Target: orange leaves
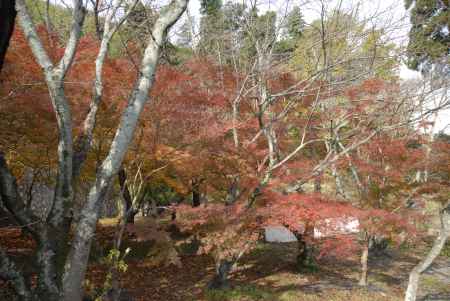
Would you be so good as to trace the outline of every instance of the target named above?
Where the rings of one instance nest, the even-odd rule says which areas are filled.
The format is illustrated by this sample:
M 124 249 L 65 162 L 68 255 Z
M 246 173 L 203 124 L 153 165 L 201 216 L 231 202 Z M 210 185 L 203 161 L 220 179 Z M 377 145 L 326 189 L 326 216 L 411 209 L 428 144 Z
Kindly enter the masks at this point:
M 379 209 L 367 209 L 365 210 L 361 210 L 359 214 L 360 228 L 369 234 L 373 236 L 375 235 L 388 238 L 395 243 L 402 243 L 406 240 L 413 241 L 419 233 L 418 229 L 416 227 L 416 223 L 422 218 L 421 213 L 404 210 L 395 212 Z
M 258 224 L 255 224 L 255 217 L 252 211 L 248 211 L 242 204 L 235 204 L 228 206 L 220 204 L 209 204 L 193 208 L 186 205 L 181 205 L 174 207 L 177 212 L 177 218 L 176 223 L 184 230 L 192 233 L 202 242 L 198 253 L 213 254 L 216 259 L 223 258 L 232 258 L 242 252 L 244 253 L 250 250 L 252 245 L 257 241 L 259 237 Z
M 384 80 L 376 78 L 372 78 L 364 81 L 361 86 L 362 91 L 363 91 L 370 94 L 375 94 L 379 93 L 384 89 L 386 84 Z

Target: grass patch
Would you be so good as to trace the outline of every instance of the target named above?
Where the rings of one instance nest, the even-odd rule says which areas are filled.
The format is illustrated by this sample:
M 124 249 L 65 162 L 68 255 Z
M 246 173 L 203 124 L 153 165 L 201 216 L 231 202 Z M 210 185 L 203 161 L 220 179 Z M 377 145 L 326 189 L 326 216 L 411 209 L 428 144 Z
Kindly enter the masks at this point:
M 450 288 L 447 283 L 443 281 L 432 275 L 423 274 L 420 280 L 421 284 L 420 286 L 424 289 L 429 290 L 431 290 L 443 293 L 450 293 Z
M 369 292 L 362 290 L 343 291 L 333 290 L 329 290 L 320 294 L 307 294 L 300 291 L 287 291 L 281 294 L 277 299 L 272 299 L 275 301 L 295 301 L 299 300 L 304 301 L 321 301 L 325 300 L 330 301 L 399 301 L 403 300 L 399 297 L 389 296 L 384 296 L 378 293 Z
M 265 300 L 277 300 L 275 295 L 272 293 L 264 290 L 256 286 L 239 286 L 231 289 L 221 290 L 207 290 L 206 296 L 208 301 L 242 301 Z
M 403 299 L 399 296 L 388 295 L 376 292 L 371 292 L 363 289 L 345 290 L 327 289 L 320 293 L 308 293 L 299 289 L 294 286 L 290 287 L 285 287 L 282 292 L 276 292 L 260 287 L 252 285 L 240 286 L 230 289 L 224 290 L 215 290 L 207 291 L 206 296 L 208 301 L 252 301 L 256 300 L 271 301 L 325 301 L 323 300 L 332 301 L 402 301 Z
M 450 258 L 450 240 L 448 240 L 444 246 L 444 247 L 441 252 L 441 255 L 445 257 Z

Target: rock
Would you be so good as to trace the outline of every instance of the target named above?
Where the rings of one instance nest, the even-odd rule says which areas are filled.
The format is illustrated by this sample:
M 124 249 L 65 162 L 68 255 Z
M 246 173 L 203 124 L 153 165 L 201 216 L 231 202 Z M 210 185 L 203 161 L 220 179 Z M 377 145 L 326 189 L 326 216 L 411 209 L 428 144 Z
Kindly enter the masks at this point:
M 296 242 L 297 240 L 295 236 L 290 230 L 283 226 L 269 226 L 265 228 L 265 240 L 268 242 L 286 243 L 289 242 Z

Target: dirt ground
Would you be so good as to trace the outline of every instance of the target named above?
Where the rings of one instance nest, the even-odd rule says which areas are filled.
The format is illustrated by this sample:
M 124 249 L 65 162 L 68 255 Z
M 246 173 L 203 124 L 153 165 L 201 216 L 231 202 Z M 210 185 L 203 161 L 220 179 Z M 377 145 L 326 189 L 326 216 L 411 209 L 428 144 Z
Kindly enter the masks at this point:
M 132 300 L 197 301 L 217 301 L 221 300 L 240 301 L 253 300 L 286 301 L 302 300 L 307 301 L 325 300 L 336 301 L 392 301 L 401 300 L 406 286 L 408 274 L 424 250 L 425 246 L 399 250 L 388 249 L 385 255 L 374 258 L 370 261 L 369 285 L 366 289 L 357 286 L 359 270 L 359 258 L 356 254 L 347 258 L 330 258 L 319 262 L 317 271 L 300 273 L 294 268 L 295 256 L 295 244 L 270 244 L 261 242 L 252 253 L 243 258 L 235 271 L 231 274 L 231 288 L 223 291 L 209 291 L 204 288 L 214 273 L 214 263 L 211 257 L 185 254 L 181 256 L 181 266 L 169 265 L 155 266 L 150 256 L 133 254 L 133 248 L 126 260 L 127 272 L 121 274 L 121 284 L 124 296 L 132 297 Z M 421 277 L 420 300 L 450 300 L 450 258 L 448 253 L 439 258 L 430 270 Z M 0 245 L 10 253 L 28 273 L 33 273 L 33 268 L 30 261 L 30 255 L 34 246 L 30 239 L 20 233 L 18 228 L 0 228 Z M 89 268 L 86 286 L 88 291 L 98 291 L 103 285 L 108 265 L 99 259 L 107 252 L 100 245 L 110 242 L 114 229 L 110 227 L 100 227 L 92 253 L 93 258 Z M 0 281 L 0 298 L 13 301 L 8 283 Z

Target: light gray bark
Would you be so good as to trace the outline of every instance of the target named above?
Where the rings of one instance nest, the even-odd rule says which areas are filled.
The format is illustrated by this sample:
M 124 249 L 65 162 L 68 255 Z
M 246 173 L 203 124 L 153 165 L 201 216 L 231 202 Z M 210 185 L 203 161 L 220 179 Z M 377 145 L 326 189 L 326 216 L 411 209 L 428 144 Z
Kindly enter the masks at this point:
M 63 55 L 57 66 L 52 63 L 37 33 L 28 11 L 24 0 L 18 0 L 16 3 L 19 24 L 25 35 L 36 60 L 43 70 L 57 122 L 59 134 L 58 145 L 58 172 L 52 209 L 49 215 L 49 220 L 52 225 L 56 227 L 61 224 L 68 213 L 69 207 L 73 197 L 72 186 L 72 159 L 73 153 L 72 130 L 72 119 L 70 107 L 66 98 L 64 90 L 64 78 L 69 69 L 72 64 L 81 34 L 81 30 L 86 11 L 81 0 L 74 0 L 73 16 L 72 17 L 73 21 L 68 41 Z
M 118 26 L 125 20 L 130 10 L 113 27 L 111 20 L 123 0 L 117 0 L 106 17 L 104 33 L 96 62 L 96 76 L 94 84 L 94 97 L 84 123 L 83 133 L 77 142 L 76 153 L 73 146 L 71 110 L 64 92 L 64 79 L 72 64 L 81 35 L 81 31 L 86 11 L 82 0 L 73 0 L 72 26 L 63 56 L 57 64 L 53 63 L 44 48 L 29 14 L 24 0 L 17 0 L 16 5 L 19 23 L 26 37 L 37 62 L 43 70 L 56 117 L 59 132 L 58 153 L 58 169 L 55 192 L 51 209 L 46 223 L 40 227 L 36 239 L 38 243 L 37 261 L 39 266 L 38 289 L 43 300 L 81 300 L 81 284 L 84 278 L 90 246 L 90 240 L 95 230 L 100 202 L 105 194 L 113 176 L 117 173 L 129 144 L 132 139 L 137 120 L 148 97 L 149 90 L 152 85 L 160 47 L 167 31 L 186 9 L 187 0 L 174 0 L 161 15 L 154 27 L 142 62 L 141 73 L 124 113 L 107 157 L 99 168 L 96 181 L 89 194 L 87 203 L 82 212 L 80 221 L 77 227 L 71 251 L 66 261 L 61 287 L 59 281 L 58 259 L 65 256 L 64 250 L 71 222 L 71 209 L 73 198 L 73 180 L 78 174 L 90 148 L 97 113 L 103 91 L 102 69 L 111 39 Z M 19 207 L 11 208 L 22 224 L 29 224 L 32 219 Z
M 75 150 L 73 161 L 73 176 L 77 177 L 91 147 L 98 109 L 102 100 L 103 92 L 103 77 L 102 75 L 104 62 L 107 56 L 111 41 L 118 28 L 127 18 L 135 6 L 138 0 L 133 1 L 125 14 L 113 24 L 113 19 L 123 1 L 124 0 L 116 0 L 106 16 L 103 29 L 103 33 L 100 46 L 95 63 L 95 78 L 93 86 L 93 98 L 90 104 L 89 110 L 83 123 L 83 129 L 75 144 Z
M 173 0 L 156 21 L 142 60 L 140 74 L 126 108 L 122 115 L 120 123 L 107 156 L 102 163 L 97 173 L 96 180 L 89 193 L 87 202 L 82 210 L 79 222 L 76 229 L 70 253 L 67 259 L 63 283 L 61 300 L 74 301 L 81 300 L 82 294 L 82 283 L 85 275 L 90 249 L 91 241 L 94 234 L 99 214 L 100 203 L 112 179 L 117 173 L 121 165 L 129 144 L 131 142 L 138 119 L 148 98 L 159 56 L 159 51 L 168 30 L 178 19 L 187 7 L 187 0 Z
M 428 269 L 431 265 L 435 259 L 441 252 L 444 246 L 450 235 L 450 202 L 441 212 L 440 216 L 441 222 L 440 231 L 433 244 L 432 247 L 424 259 L 417 264 L 410 273 L 409 278 L 407 289 L 405 295 L 405 301 L 415 301 L 417 296 L 417 292 L 419 285 L 420 275 Z
M 335 179 L 335 183 L 336 189 L 337 194 L 341 196 L 345 199 L 346 199 L 346 196 L 345 191 L 343 187 L 343 185 L 340 174 L 339 173 L 335 164 L 331 164 L 331 168 L 332 174 Z
M 360 286 L 367 286 L 368 271 L 368 267 L 369 247 L 369 238 L 367 238 L 365 242 L 362 250 L 361 258 L 361 273 L 359 283 Z
M 42 44 L 28 11 L 24 0 L 16 0 L 16 6 L 19 24 L 27 39 L 30 47 L 37 62 L 42 68 L 45 78 L 56 119 L 59 133 L 57 154 L 58 158 L 55 191 L 50 211 L 46 219 L 46 224 L 39 228 L 38 247 L 36 258 L 39 269 L 37 291 L 41 299 L 52 300 L 58 300 L 59 291 L 58 284 L 61 271 L 58 266 L 58 262 L 61 262 L 65 253 L 62 249 L 67 244 L 66 240 L 70 228 L 71 216 L 71 208 L 73 200 L 72 175 L 73 145 L 72 129 L 73 131 L 71 109 L 64 91 L 64 78 L 72 64 L 80 38 L 86 10 L 82 0 L 73 0 L 72 24 L 68 40 L 63 55 L 58 64 L 54 65 Z

